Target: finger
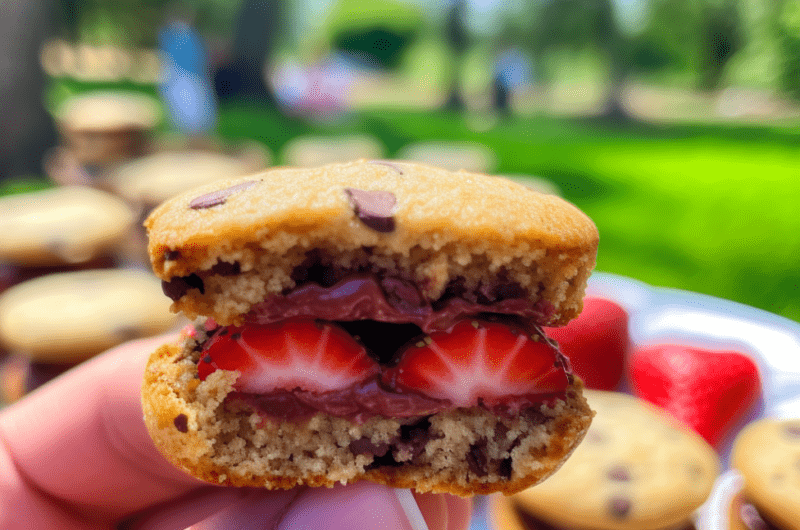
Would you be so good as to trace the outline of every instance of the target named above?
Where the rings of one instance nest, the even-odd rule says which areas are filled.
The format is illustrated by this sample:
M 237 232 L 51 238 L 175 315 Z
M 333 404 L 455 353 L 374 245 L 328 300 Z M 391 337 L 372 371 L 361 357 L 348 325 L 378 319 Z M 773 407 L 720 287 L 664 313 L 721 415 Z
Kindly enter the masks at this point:
M 469 528 L 471 520 L 473 501 L 469 499 L 447 494 L 413 493 L 418 505 L 430 529 L 465 530 Z
M 269 528 L 282 530 L 298 528 L 336 530 L 357 528 L 361 530 L 413 530 L 392 489 L 367 482 L 360 482 L 352 485 L 329 488 L 297 488 L 286 491 L 272 491 L 244 488 L 213 489 L 206 494 L 172 502 L 141 515 L 123 527 L 127 530 L 143 529 L 154 530 L 170 530 L 189 527 L 193 530 L 218 530 L 234 528 L 244 530 Z M 469 525 L 471 501 L 447 495 L 425 494 L 417 496 L 420 509 L 430 530 L 466 530 Z
M 360 482 L 347 486 L 338 486 L 331 489 L 308 489 L 293 502 L 277 528 L 284 530 L 297 528 L 342 530 L 355 528 L 366 529 L 412 530 L 409 520 L 398 499 L 391 488 L 367 482 Z M 450 504 L 451 499 L 456 499 L 448 495 L 429 495 L 416 495 L 421 512 L 431 530 L 465 530 L 469 523 L 469 501 L 463 498 Z M 451 508 L 455 511 L 451 520 L 449 511 Z
M 169 339 L 162 337 L 127 344 L 106 353 L 70 371 L 0 413 L 0 435 L 14 464 L 31 487 L 62 502 L 66 502 L 100 518 L 117 518 L 156 503 L 179 496 L 200 486 L 201 482 L 181 472 L 167 462 L 156 450 L 144 425 L 140 401 L 140 388 L 146 361 L 150 353 Z
M 199 529 L 220 520 L 226 521 L 231 520 L 238 511 L 249 514 L 244 519 L 252 518 L 259 521 L 276 521 L 297 494 L 297 490 L 283 491 L 271 491 L 246 488 L 229 488 L 207 487 L 192 492 L 183 497 L 153 507 L 129 519 L 118 528 L 126 530 L 171 530 L 188 528 Z M 275 528 L 275 524 L 258 527 L 261 528 Z M 236 526 L 221 526 L 218 528 L 239 528 Z M 256 506 L 258 514 L 250 514 Z

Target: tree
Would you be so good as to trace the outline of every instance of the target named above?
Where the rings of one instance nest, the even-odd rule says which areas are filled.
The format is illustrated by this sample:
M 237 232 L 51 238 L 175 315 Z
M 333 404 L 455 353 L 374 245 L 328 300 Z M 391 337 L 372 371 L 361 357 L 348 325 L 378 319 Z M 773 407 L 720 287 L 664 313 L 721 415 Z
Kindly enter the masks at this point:
M 622 91 L 630 70 L 628 39 L 620 27 L 612 0 L 545 0 L 539 4 L 533 31 L 532 50 L 537 63 L 542 64 L 544 56 L 551 51 L 562 49 L 577 51 L 590 47 L 594 47 L 607 57 L 609 67 L 607 75 L 609 87 L 606 98 L 604 116 L 611 119 L 627 119 L 629 116 L 622 102 Z
M 779 81 L 782 89 L 796 99 L 800 99 L 800 6 L 796 0 L 782 0 L 778 9 L 776 9 L 777 17 L 775 23 L 775 27 L 778 40 L 782 53 L 780 77 Z
M 239 98 L 257 101 L 261 104 L 275 106 L 276 99 L 270 84 L 266 82 L 265 65 L 273 52 L 282 23 L 282 2 L 278 0 L 242 0 L 236 20 L 231 54 L 227 63 L 219 67 L 214 76 L 215 91 L 220 100 Z
M 701 39 L 699 45 L 700 60 L 699 83 L 700 87 L 707 90 L 716 89 L 719 85 L 726 65 L 736 51 L 742 47 L 743 39 L 741 20 L 736 0 L 724 0 L 719 2 L 705 2 L 701 9 L 701 24 L 700 31 Z

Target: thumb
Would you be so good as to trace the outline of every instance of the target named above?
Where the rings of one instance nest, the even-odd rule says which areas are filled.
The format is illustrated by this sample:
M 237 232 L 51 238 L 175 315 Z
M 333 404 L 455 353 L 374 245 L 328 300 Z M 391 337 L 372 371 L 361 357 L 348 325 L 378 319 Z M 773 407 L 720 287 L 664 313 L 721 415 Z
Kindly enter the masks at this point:
M 262 530 L 266 528 L 285 530 L 300 528 L 311 530 L 349 530 L 355 528 L 362 530 L 419 530 L 425 527 L 414 526 L 398 500 L 394 489 L 364 481 L 350 485 L 331 488 L 297 488 L 293 490 L 279 492 L 254 489 L 241 489 L 235 496 L 225 501 L 225 506 L 191 526 L 191 530 L 218 530 L 235 528 L 239 530 Z M 429 530 L 466 530 L 469 525 L 471 505 L 469 500 L 442 494 L 423 494 L 415 497 Z M 182 512 L 186 507 L 179 504 L 174 504 L 161 512 Z M 237 488 L 220 488 L 229 491 Z M 154 520 L 147 523 L 150 529 Z

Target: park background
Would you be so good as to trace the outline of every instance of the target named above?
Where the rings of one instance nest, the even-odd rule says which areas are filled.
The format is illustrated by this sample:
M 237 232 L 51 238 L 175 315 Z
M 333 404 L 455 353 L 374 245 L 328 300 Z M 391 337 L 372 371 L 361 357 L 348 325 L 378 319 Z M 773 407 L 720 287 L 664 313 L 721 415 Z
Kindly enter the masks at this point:
M 800 4 L 795 0 L 534 0 L 429 2 L 416 1 L 296 0 L 186 0 L 178 3 L 159 0 L 54 0 L 32 3 L 15 20 L 10 2 L 2 8 L 6 26 L 16 20 L 18 32 L 37 35 L 39 45 L 29 53 L 41 76 L 41 90 L 33 92 L 49 116 L 71 96 L 96 89 L 138 91 L 159 100 L 165 116 L 158 131 L 184 133 L 192 125 L 170 116 L 169 92 L 165 90 L 165 29 L 178 22 L 199 38 L 207 84 L 217 103 L 203 131 L 228 141 L 254 140 L 271 152 L 273 165 L 284 163 L 284 147 L 300 136 L 369 135 L 381 140 L 387 158 L 397 157 L 407 145 L 423 141 L 477 142 L 493 153 L 491 172 L 551 183 L 560 194 L 593 217 L 602 235 L 596 270 L 628 276 L 652 285 L 691 290 L 745 303 L 800 322 L 800 26 Z M 36 167 L 2 173 L 3 194 L 52 185 Z M 322 72 L 329 84 L 318 99 L 300 86 L 312 72 Z M 6 51 L 14 32 L 5 31 Z M 6 145 L 14 131 L 6 127 Z

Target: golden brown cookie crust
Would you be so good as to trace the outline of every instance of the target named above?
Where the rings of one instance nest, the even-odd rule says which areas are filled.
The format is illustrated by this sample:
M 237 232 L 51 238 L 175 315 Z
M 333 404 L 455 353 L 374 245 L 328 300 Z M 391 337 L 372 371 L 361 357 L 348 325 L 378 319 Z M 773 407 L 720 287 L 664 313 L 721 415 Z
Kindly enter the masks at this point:
M 196 365 L 199 355 L 190 339 L 182 345 L 166 344 L 153 353 L 146 368 L 142 397 L 145 423 L 157 447 L 169 461 L 193 476 L 215 484 L 283 489 L 301 485 L 330 487 L 338 483 L 350 483 L 364 479 L 391 486 L 413 488 L 420 492 L 445 492 L 463 496 L 500 492 L 509 495 L 539 482 L 554 472 L 580 442 L 589 426 L 593 414 L 581 394 L 582 386 L 579 382 L 569 388 L 567 400 L 540 410 L 547 421 L 535 423 L 522 418 L 507 421 L 505 436 L 493 437 L 499 419 L 482 409 L 458 409 L 430 416 L 431 429 L 439 438 L 428 441 L 422 459 L 414 465 L 389 468 L 364 469 L 372 462 L 372 455 L 354 455 L 349 448 L 350 441 L 365 437 L 376 443 L 385 442 L 398 433 L 400 423 L 395 419 L 375 418 L 360 426 L 343 419 L 319 413 L 306 424 L 266 421 L 252 411 L 226 409 L 222 404 L 233 386 L 238 373 L 218 370 L 202 382 L 197 377 Z M 463 456 L 480 437 L 488 437 L 487 455 L 491 458 L 512 458 L 511 479 L 492 472 L 481 478 L 471 472 Z M 504 440 L 516 439 L 520 441 L 510 448 Z
M 307 169 L 281 168 L 242 178 L 220 181 L 177 196 L 156 209 L 146 221 L 150 239 L 149 252 L 155 273 L 164 280 L 196 274 L 207 282 L 205 294 L 194 288 L 172 306 L 192 318 L 198 315 L 212 316 L 222 324 L 232 323 L 267 296 L 295 287 L 290 273 L 312 249 L 322 249 L 343 263 L 366 259 L 373 266 L 399 270 L 427 288 L 426 295 L 435 300 L 447 283 L 458 276 L 475 285 L 503 274 L 529 291 L 532 303 L 544 298 L 555 308 L 550 325 L 562 325 L 579 313 L 587 279 L 594 266 L 599 237 L 594 223 L 576 207 L 557 197 L 542 194 L 506 179 L 460 171 L 452 172 L 415 163 L 362 160 Z M 348 196 L 347 189 L 390 192 L 397 199 L 393 213 L 394 231 L 381 233 L 359 220 Z M 219 262 L 238 263 L 242 272 L 235 279 L 214 277 L 210 269 Z M 224 196 L 219 204 L 196 208 L 200 198 L 216 192 Z

